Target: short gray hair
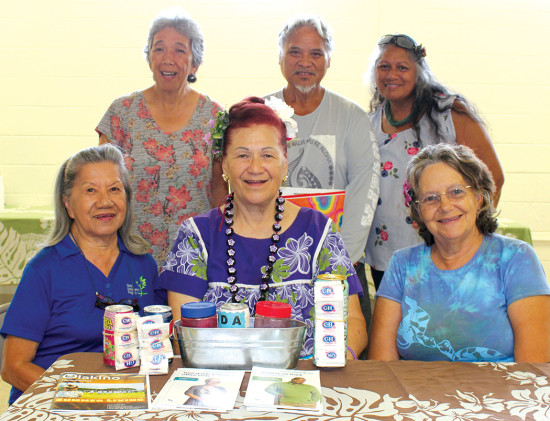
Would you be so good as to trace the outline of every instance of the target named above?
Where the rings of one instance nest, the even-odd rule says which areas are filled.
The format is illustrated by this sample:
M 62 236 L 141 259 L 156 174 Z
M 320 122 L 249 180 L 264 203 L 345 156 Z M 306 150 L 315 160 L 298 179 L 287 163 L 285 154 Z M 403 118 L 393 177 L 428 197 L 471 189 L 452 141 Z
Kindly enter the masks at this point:
M 54 190 L 54 202 L 55 218 L 54 225 L 46 241 L 43 246 L 52 246 L 60 242 L 69 233 L 72 221 L 65 206 L 65 197 L 70 198 L 74 183 L 82 167 L 87 164 L 109 162 L 115 164 L 120 173 L 126 196 L 126 212 L 123 224 L 118 231 L 127 249 L 132 253 L 142 255 L 148 253 L 150 246 L 145 240 L 133 231 L 132 191 L 130 185 L 128 172 L 124 164 L 124 157 L 118 147 L 110 144 L 106 144 L 88 148 L 77 153 L 65 161 L 59 170 L 56 178 Z
M 307 14 L 303 15 L 292 16 L 286 23 L 282 30 L 280 31 L 278 39 L 279 51 L 279 57 L 282 58 L 284 53 L 284 45 L 290 35 L 291 35 L 298 29 L 304 26 L 309 26 L 316 30 L 319 35 L 324 41 L 325 46 L 329 59 L 334 48 L 334 44 L 332 30 L 329 25 L 320 16 L 312 14 Z
M 476 225 L 481 234 L 486 235 L 495 232 L 498 224 L 495 215 L 495 210 L 493 206 L 493 197 L 495 190 L 495 184 L 487 165 L 476 156 L 472 149 L 463 145 L 451 145 L 443 143 L 428 145 L 412 158 L 407 167 L 407 181 L 411 189 L 408 193 L 412 199 L 410 206 L 411 218 L 419 225 L 419 234 L 424 240 L 427 246 L 434 245 L 434 238 L 427 228 L 421 217 L 419 204 L 414 201 L 418 198 L 420 175 L 430 165 L 438 163 L 444 163 L 459 173 L 474 192 L 482 195 L 483 199 L 482 205 L 476 217 Z
M 150 63 L 150 54 L 154 38 L 157 32 L 167 27 L 171 27 L 184 36 L 188 38 L 190 42 L 193 59 L 192 66 L 197 67 L 202 64 L 204 52 L 204 38 L 200 27 L 198 23 L 190 17 L 187 13 L 180 9 L 174 10 L 161 12 L 153 21 L 150 27 L 147 43 L 144 49 L 144 52 L 148 63 Z

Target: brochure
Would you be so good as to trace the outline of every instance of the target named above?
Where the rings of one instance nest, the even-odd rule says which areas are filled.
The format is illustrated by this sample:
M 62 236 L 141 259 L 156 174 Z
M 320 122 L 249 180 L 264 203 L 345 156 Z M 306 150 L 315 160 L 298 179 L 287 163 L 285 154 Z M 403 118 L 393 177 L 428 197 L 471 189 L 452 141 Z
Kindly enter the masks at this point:
M 244 401 L 247 410 L 254 411 L 264 411 L 295 412 L 319 415 L 323 414 L 323 399 L 321 393 L 320 374 L 319 370 L 296 370 L 253 367 Z
M 234 408 L 245 372 L 244 370 L 218 370 L 186 368 L 179 368 L 174 372 L 153 403 L 151 408 L 158 409 L 167 409 L 202 410 L 216 412 L 225 412 Z
M 143 410 L 149 408 L 148 385 L 148 379 L 145 375 L 112 373 L 82 373 L 68 372 L 60 375 L 51 407 L 51 412 L 78 411 L 133 410 Z
M 336 189 L 319 189 L 307 188 L 283 187 L 282 190 L 284 198 L 293 203 L 301 207 L 307 207 L 315 209 L 321 212 L 333 220 L 340 230 L 342 221 L 345 197 L 345 191 Z

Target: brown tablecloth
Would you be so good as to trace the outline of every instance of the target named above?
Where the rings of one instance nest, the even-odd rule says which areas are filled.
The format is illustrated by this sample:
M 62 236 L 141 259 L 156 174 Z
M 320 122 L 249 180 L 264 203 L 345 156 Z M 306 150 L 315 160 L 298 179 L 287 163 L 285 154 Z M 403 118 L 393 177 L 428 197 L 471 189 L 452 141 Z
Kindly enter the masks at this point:
M 65 414 L 53 414 L 48 412 L 59 373 L 70 371 L 94 373 L 114 371 L 102 364 L 102 353 L 76 353 L 61 357 L 2 416 L 0 420 L 138 420 L 168 420 L 172 421 L 195 420 L 281 420 L 285 421 L 372 420 L 521 420 L 550 420 L 550 364 L 505 363 L 418 362 L 414 361 L 380 362 L 376 361 L 352 361 L 345 368 L 331 369 L 321 369 L 321 381 L 324 400 L 324 414 L 319 416 L 285 413 L 250 412 L 241 407 L 248 382 L 248 372 L 241 388 L 241 394 L 233 411 L 226 413 L 193 412 L 168 410 L 103 412 L 88 412 Z M 152 397 L 156 396 L 171 374 L 161 376 L 150 376 Z M 310 361 L 300 361 L 298 369 L 316 369 Z M 181 367 L 181 360 L 177 357 L 171 365 L 171 371 Z M 139 372 L 135 368 L 123 372 Z

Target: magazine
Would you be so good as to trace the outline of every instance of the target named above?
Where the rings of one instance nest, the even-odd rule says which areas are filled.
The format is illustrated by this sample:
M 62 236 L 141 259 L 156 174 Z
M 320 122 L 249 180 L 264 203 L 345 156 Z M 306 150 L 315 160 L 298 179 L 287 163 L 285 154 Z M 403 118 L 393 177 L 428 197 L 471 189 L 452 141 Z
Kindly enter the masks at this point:
M 51 407 L 51 412 L 76 411 L 135 410 L 143 410 L 149 408 L 148 379 L 145 375 L 112 373 L 82 373 L 68 372 L 60 375 Z
M 254 411 L 267 411 L 298 412 L 319 415 L 323 414 L 323 400 L 321 392 L 320 375 L 319 370 L 296 370 L 253 367 L 244 401 L 247 410 Z
M 152 404 L 153 409 L 171 409 L 202 410 L 216 412 L 224 412 L 233 409 L 241 386 L 245 370 L 219 370 L 207 369 L 179 368 L 172 375 Z
M 333 220 L 340 230 L 342 221 L 345 196 L 345 191 L 337 189 L 318 189 L 310 188 L 282 187 L 283 197 L 289 201 L 301 207 L 307 207 L 318 210 Z

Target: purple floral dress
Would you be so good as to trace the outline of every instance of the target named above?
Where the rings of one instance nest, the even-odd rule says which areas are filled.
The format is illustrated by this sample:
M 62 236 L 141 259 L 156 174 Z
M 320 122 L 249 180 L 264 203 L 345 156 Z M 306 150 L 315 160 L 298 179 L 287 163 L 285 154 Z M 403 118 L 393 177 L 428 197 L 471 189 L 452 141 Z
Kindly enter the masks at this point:
M 184 128 L 176 132 L 163 132 L 152 117 L 142 92 L 138 91 L 115 100 L 103 117 L 96 129 L 98 133 L 106 135 L 111 142 L 121 147 L 124 152 L 126 166 L 130 172 L 133 195 L 133 208 L 136 225 L 140 234 L 152 245 L 151 252 L 159 267 L 163 264 L 169 249 L 180 225 L 187 218 L 203 213 L 210 208 L 211 157 L 209 145 L 205 143 L 204 136 L 210 119 L 214 118 L 221 107 L 205 95 L 201 95 L 193 116 Z
M 362 288 L 336 226 L 323 213 L 307 208 L 301 208 L 293 224 L 281 236 L 272 274 L 268 300 L 286 302 L 292 305 L 291 318 L 303 321 L 308 325 L 307 336 L 301 355 L 311 355 L 313 350 L 314 279 L 321 273 L 336 273 L 348 276 L 350 295 L 362 293 Z M 160 277 L 160 286 L 166 289 L 216 303 L 218 308 L 232 299 L 227 279 L 225 226 L 220 209 L 215 208 L 202 215 L 188 219 L 182 224 L 173 247 L 169 253 Z M 233 233 L 237 276 L 237 284 L 252 314 L 260 295 L 261 276 L 267 265 L 268 250 L 271 240 L 246 238 Z

